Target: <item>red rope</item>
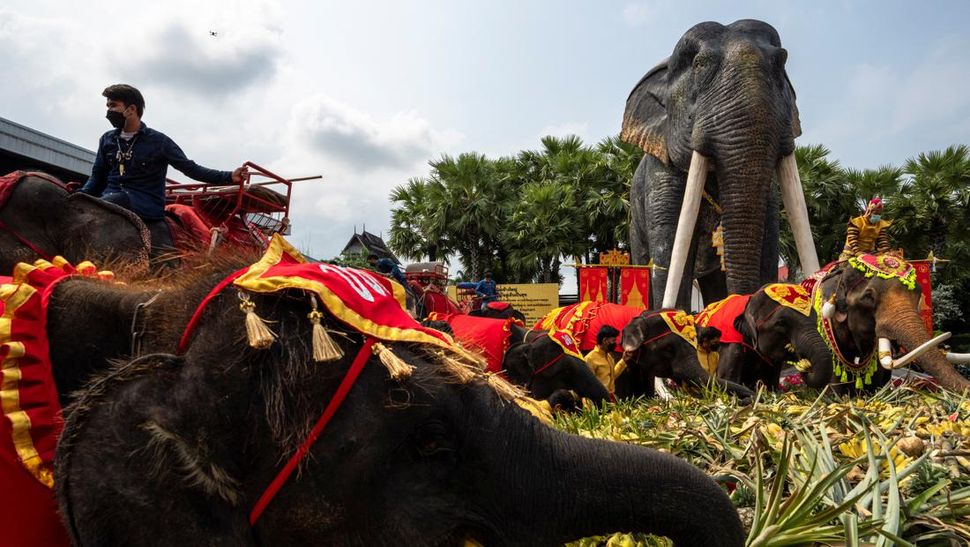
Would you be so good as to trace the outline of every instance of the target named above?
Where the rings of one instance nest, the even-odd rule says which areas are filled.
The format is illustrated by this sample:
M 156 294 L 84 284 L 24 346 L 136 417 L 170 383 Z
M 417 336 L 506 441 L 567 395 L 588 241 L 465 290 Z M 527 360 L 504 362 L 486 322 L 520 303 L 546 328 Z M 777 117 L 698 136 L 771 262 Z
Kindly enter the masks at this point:
M 551 366 L 557 362 L 565 356 L 565 352 L 564 352 L 555 357 L 538 369 L 534 371 L 533 376 L 534 377 Z
M 11 228 L 5 222 L 0 221 L 0 230 L 3 230 L 9 233 L 19 241 L 30 249 L 42 258 L 48 261 L 52 261 L 53 259 L 50 255 L 40 249 L 29 240 L 23 237 Z
M 208 294 L 199 305 L 187 325 L 179 342 L 176 353 L 180 355 L 186 352 L 191 336 L 201 318 L 203 312 L 209 303 L 226 287 L 248 270 L 248 268 L 244 268 L 230 275 L 224 279 L 215 287 Z
M 270 503 L 311 448 L 341 405 L 371 355 L 371 348 L 375 342 L 375 338 L 367 337 L 333 397 L 307 437 L 264 491 L 251 511 L 249 519 L 251 526 L 255 524 Z

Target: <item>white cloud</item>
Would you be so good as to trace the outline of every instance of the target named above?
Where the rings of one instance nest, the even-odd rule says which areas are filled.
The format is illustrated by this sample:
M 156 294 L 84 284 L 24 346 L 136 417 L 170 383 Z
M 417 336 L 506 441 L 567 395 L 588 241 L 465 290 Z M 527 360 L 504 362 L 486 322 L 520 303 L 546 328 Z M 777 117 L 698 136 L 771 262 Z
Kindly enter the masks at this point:
M 413 110 L 401 111 L 383 120 L 377 120 L 368 114 L 325 95 L 319 94 L 302 100 L 294 106 L 289 126 L 289 137 L 292 146 L 305 148 L 307 152 L 339 162 L 344 166 L 366 172 L 378 169 L 403 169 L 425 162 L 440 151 L 453 145 L 461 136 L 455 132 L 441 131 L 432 128 L 430 122 Z
M 274 164 L 285 166 L 286 171 L 295 175 L 323 174 L 324 180 L 296 183 L 291 215 L 300 221 L 294 228 L 294 236 L 299 244 L 311 249 L 323 259 L 338 254 L 354 230 L 366 225 L 368 231 L 386 236 L 389 228 L 389 193 L 393 187 L 406 183 L 409 178 L 428 174 L 427 162 L 445 150 L 455 149 L 463 138 L 457 132 L 437 129 L 416 111 L 406 110 L 381 118 L 329 96 L 318 94 L 294 103 L 283 134 L 281 156 Z

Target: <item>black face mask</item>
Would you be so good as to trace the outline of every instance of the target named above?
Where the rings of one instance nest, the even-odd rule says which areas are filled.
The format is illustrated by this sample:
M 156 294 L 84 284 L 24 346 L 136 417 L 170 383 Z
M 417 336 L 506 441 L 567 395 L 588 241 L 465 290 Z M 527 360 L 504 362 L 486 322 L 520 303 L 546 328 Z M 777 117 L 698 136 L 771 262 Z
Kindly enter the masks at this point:
M 118 111 L 108 110 L 106 116 L 106 117 L 111 125 L 116 128 L 121 128 L 125 126 L 126 119 L 123 113 Z

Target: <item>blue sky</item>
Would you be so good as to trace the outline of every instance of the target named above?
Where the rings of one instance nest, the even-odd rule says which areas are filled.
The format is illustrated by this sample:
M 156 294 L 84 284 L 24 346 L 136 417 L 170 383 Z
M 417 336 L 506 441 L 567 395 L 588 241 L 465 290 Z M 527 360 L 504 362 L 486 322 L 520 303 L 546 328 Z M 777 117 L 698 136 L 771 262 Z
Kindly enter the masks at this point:
M 319 257 L 335 256 L 356 226 L 386 232 L 389 219 L 387 196 L 392 187 L 427 173 L 427 161 L 447 152 L 477 151 L 496 156 L 538 146 L 541 135 L 575 133 L 592 142 L 618 131 L 626 96 L 642 75 L 668 55 L 682 33 L 697 22 L 757 18 L 776 26 L 789 53 L 788 71 L 797 92 L 803 132 L 799 144 L 824 143 L 844 165 L 861 168 L 901 162 L 914 154 L 970 140 L 970 32 L 970 2 L 675 2 L 671 0 L 616 2 L 493 1 L 489 2 L 174 2 L 78 8 L 74 3 L 12 0 L 0 7 L 0 61 L 7 83 L 0 90 L 0 115 L 93 149 L 106 124 L 100 90 L 122 80 L 138 86 L 147 98 L 146 123 L 172 136 L 193 159 L 207 166 L 228 169 L 248 158 L 291 176 L 324 174 L 324 182 L 303 183 L 294 191 L 294 243 Z

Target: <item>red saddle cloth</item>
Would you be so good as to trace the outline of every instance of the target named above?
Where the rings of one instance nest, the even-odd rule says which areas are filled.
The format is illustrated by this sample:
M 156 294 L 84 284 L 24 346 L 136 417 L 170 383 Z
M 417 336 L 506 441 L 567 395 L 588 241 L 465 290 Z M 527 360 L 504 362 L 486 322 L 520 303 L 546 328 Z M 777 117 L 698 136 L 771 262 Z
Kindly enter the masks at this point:
M 744 312 L 746 306 L 752 295 L 730 295 L 726 299 L 713 303 L 700 312 L 695 319 L 697 325 L 707 327 L 714 327 L 720 330 L 721 334 L 720 343 L 744 343 L 742 335 L 735 329 L 734 324 L 735 319 Z
M 91 263 L 82 263 L 76 269 L 58 256 L 52 263 L 40 259 L 32 265 L 20 263 L 15 269 L 13 278 L 4 278 L 0 291 L 0 360 L 2 364 L 3 390 L 0 394 L 3 415 L 0 419 L 0 484 L 4 485 L 0 497 L 0 545 L 28 547 L 68 546 L 69 542 L 60 520 L 52 488 L 54 481 L 52 466 L 56 443 L 63 426 L 60 403 L 51 370 L 46 329 L 46 309 L 52 291 L 60 281 L 75 275 L 102 276 Z
M 461 314 L 453 314 L 444 316 L 436 314 L 430 319 L 447 321 L 452 328 L 455 340 L 462 344 L 466 349 L 479 354 L 486 360 L 487 370 L 494 373 L 501 373 L 504 356 L 510 345 L 511 325 L 515 319 L 497 319 L 472 316 Z
M 549 330 L 554 329 L 563 330 L 570 333 L 577 342 L 580 350 L 584 352 L 590 351 L 596 347 L 596 337 L 601 327 L 608 325 L 621 331 L 636 317 L 645 311 L 645 308 L 601 302 L 586 301 L 554 310 L 534 326 L 534 330 Z
M 180 252 L 193 252 L 207 249 L 211 241 L 214 224 L 206 214 L 195 207 L 178 203 L 166 205 L 165 210 L 167 214 L 166 220 L 176 247 Z M 227 245 L 232 248 L 262 248 L 262 244 L 256 240 L 249 230 L 238 217 L 233 216 L 217 227 L 223 232 L 221 245 Z

